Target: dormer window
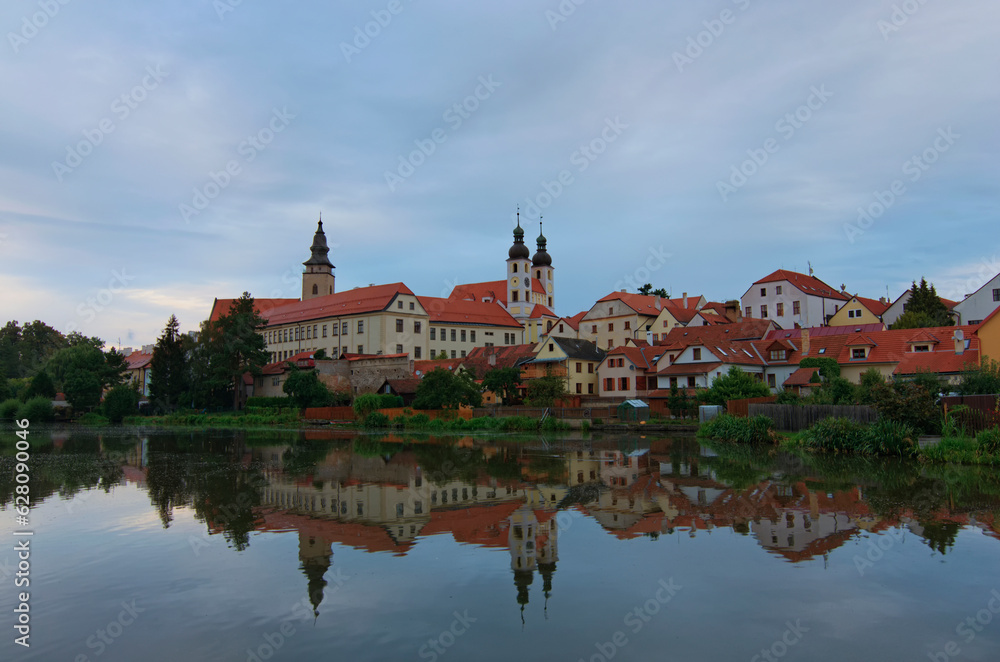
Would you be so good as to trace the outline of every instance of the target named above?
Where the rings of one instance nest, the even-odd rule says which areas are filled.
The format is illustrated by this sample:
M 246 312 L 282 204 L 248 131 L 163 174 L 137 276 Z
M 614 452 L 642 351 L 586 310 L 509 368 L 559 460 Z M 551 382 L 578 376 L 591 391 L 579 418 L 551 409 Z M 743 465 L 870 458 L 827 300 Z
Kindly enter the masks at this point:
M 851 356 L 852 359 L 862 359 L 866 358 L 867 349 L 863 347 L 859 348 L 853 348 Z
M 699 348 L 694 348 L 692 351 L 693 360 L 697 361 L 701 360 L 701 349 Z
M 771 360 L 786 360 L 787 356 L 787 350 L 781 349 L 783 350 L 771 350 L 770 355 Z
M 913 345 L 913 350 L 911 351 L 918 352 L 929 352 L 931 347 L 927 344 L 922 344 L 920 345 Z

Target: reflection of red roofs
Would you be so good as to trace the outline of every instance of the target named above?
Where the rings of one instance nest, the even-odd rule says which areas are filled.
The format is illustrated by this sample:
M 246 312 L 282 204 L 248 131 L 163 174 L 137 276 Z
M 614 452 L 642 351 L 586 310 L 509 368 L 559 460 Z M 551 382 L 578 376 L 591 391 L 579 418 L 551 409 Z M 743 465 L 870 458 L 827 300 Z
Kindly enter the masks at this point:
M 777 547 L 764 546 L 765 550 L 774 555 L 783 557 L 790 562 L 795 563 L 809 560 L 815 557 L 824 555 L 842 546 L 849 540 L 859 534 L 860 530 L 855 528 L 836 532 L 828 536 L 814 540 L 807 544 L 805 548 L 799 551 Z
M 509 517 L 522 505 L 523 501 L 511 501 L 497 504 L 442 510 L 432 510 L 429 522 L 419 531 L 422 536 L 450 533 L 456 542 L 487 547 L 504 547 L 508 546 L 506 523 Z
M 123 472 L 126 483 L 142 485 L 146 485 L 146 470 L 129 465 L 123 465 Z
M 398 555 L 405 555 L 413 546 L 413 542 L 396 542 L 383 527 L 356 522 L 343 522 L 335 519 L 315 518 L 286 511 L 265 511 L 258 514 L 263 515 L 263 522 L 254 527 L 257 531 L 272 532 L 285 532 L 296 531 L 300 534 L 319 539 L 329 543 L 336 543 L 369 552 L 391 552 Z

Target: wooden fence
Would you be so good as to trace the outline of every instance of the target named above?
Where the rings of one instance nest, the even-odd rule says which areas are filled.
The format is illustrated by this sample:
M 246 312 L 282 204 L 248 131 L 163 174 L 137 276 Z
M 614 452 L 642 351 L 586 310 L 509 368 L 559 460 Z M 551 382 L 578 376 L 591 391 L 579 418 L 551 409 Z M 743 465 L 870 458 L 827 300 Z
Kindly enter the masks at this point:
M 859 423 L 873 423 L 877 418 L 877 413 L 874 408 L 867 406 L 843 405 L 809 405 L 749 404 L 748 411 L 749 416 L 763 415 L 773 419 L 776 429 L 786 431 L 797 431 L 808 428 L 820 420 L 831 417 L 840 417 L 847 418 Z
M 351 421 L 355 420 L 355 414 L 352 407 L 348 406 L 342 407 L 329 407 L 305 408 L 303 416 L 306 420 L 328 420 Z
M 749 406 L 752 404 L 763 404 L 774 403 L 778 396 L 764 396 L 766 397 L 749 398 L 727 401 L 727 413 L 730 415 L 744 418 L 749 416 Z
M 598 406 L 594 407 L 554 407 L 548 408 L 550 416 L 561 419 L 585 419 L 589 420 L 596 419 L 611 420 L 617 418 L 617 408 L 613 406 Z M 547 408 L 533 407 L 512 407 L 496 406 L 494 407 L 484 407 L 472 409 L 475 417 L 498 417 L 521 416 L 537 419 L 541 418 Z
M 941 399 L 945 414 L 952 413 L 957 420 L 958 426 L 967 433 L 972 434 L 995 427 L 1000 425 L 1000 396 L 994 395 L 969 395 L 967 396 L 946 396 Z

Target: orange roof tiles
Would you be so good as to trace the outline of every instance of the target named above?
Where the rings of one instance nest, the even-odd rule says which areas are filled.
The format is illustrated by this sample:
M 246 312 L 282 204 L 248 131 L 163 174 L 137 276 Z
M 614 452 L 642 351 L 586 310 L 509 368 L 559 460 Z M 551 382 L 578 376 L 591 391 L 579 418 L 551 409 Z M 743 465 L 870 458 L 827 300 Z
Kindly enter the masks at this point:
M 619 300 L 639 314 L 656 317 L 660 312 L 668 300 L 658 296 L 652 295 L 643 295 L 625 292 L 614 292 L 599 299 L 597 303 Z
M 448 298 L 470 300 L 481 302 L 488 301 L 496 301 L 506 306 L 507 286 L 507 280 L 499 280 L 476 283 L 461 284 L 454 287 Z
M 431 323 L 472 324 L 521 328 L 521 324 L 513 317 L 500 304 L 493 302 L 488 303 L 466 299 L 450 299 L 432 297 L 418 296 L 417 299 L 426 311 Z
M 279 298 L 265 299 L 258 298 L 254 300 L 256 311 L 266 318 L 269 312 L 274 309 L 283 306 L 298 303 L 298 299 Z M 232 305 L 238 299 L 220 299 L 216 298 L 214 302 L 209 318 L 210 321 L 215 322 L 221 317 L 229 312 Z
M 532 319 L 539 319 L 544 317 L 559 318 L 549 308 L 541 304 L 534 304 L 530 317 Z
M 130 370 L 140 369 L 149 365 L 153 357 L 152 353 L 144 353 L 140 350 L 133 352 L 126 357 L 127 369 Z
M 859 296 L 854 296 L 855 299 L 866 307 L 870 312 L 879 317 L 889 308 L 891 304 L 880 300 L 867 298 Z
M 269 325 L 292 323 L 329 317 L 385 311 L 391 302 L 400 294 L 414 295 L 412 291 L 401 282 L 389 284 L 370 286 L 322 296 L 277 307 L 269 311 L 261 311 Z

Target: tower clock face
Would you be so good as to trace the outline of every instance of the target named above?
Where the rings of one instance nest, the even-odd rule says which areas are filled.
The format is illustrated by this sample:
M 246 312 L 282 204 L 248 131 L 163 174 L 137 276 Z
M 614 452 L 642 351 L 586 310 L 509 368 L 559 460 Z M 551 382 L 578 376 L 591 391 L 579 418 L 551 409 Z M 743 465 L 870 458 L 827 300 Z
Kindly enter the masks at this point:
M 517 287 L 518 285 L 518 279 L 517 277 L 513 277 L 511 282 L 514 287 Z
M 527 288 L 530 284 L 530 278 L 526 277 L 524 280 L 524 287 Z

